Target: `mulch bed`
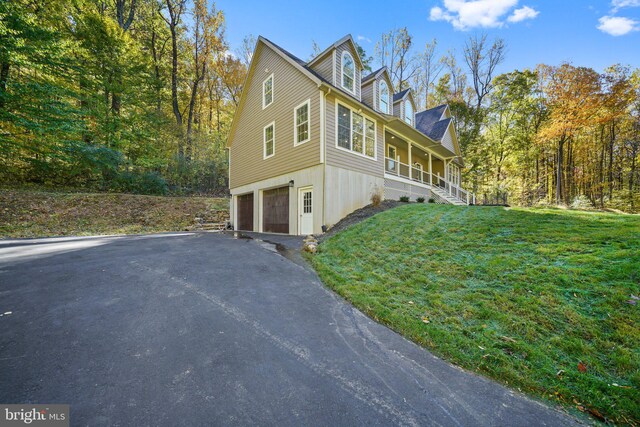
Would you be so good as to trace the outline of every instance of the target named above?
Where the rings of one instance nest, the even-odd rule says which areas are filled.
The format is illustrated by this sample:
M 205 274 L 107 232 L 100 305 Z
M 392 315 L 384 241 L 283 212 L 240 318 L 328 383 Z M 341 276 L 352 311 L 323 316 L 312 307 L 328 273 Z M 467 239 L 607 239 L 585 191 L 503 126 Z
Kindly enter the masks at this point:
M 341 220 L 325 233 L 321 235 L 317 236 L 318 241 L 322 242 L 335 234 L 372 216 L 389 209 L 408 204 L 409 203 L 392 200 L 383 200 L 378 206 L 374 206 L 371 204 L 357 210 L 351 213 Z

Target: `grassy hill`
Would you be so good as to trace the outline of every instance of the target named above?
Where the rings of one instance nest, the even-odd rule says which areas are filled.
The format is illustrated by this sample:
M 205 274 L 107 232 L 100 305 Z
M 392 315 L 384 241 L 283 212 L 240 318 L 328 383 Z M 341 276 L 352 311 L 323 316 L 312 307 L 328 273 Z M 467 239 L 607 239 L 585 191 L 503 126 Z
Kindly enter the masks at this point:
M 188 197 L 166 197 L 123 194 L 56 192 L 33 190 L 22 190 L 0 189 L 0 238 L 9 238 L 80 235 L 146 233 L 169 231 L 180 231 L 194 227 L 196 217 L 214 221 L 227 217 L 229 204 L 228 199 L 222 198 Z
M 623 424 L 640 424 L 640 299 L 640 231 L 640 216 L 553 209 L 508 209 L 496 207 L 461 207 L 413 204 L 383 212 L 327 240 L 312 261 L 324 282 L 369 315 L 443 357 L 465 368 L 480 372 L 520 390 L 565 404 L 599 418 Z

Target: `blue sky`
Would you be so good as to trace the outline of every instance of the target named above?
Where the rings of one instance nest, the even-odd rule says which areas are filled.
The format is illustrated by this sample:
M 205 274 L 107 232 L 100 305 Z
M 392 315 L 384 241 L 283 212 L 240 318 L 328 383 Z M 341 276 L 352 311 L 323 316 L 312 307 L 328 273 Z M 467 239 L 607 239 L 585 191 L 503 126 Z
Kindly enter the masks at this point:
M 310 1 L 219 0 L 215 3 L 226 15 L 228 40 L 232 51 L 239 47 L 246 34 L 263 35 L 305 60 L 312 54 L 312 39 L 323 49 L 349 32 L 373 57 L 375 43 L 382 33 L 396 27 L 406 26 L 419 47 L 434 37 L 438 39 L 438 50 L 441 55 L 450 49 L 461 51 L 465 38 L 484 31 L 491 37 L 501 37 L 508 43 L 508 56 L 499 71 L 503 72 L 532 67 L 540 63 L 555 65 L 567 60 L 575 65 L 592 67 L 599 71 L 614 63 L 627 64 L 640 69 L 640 0 L 457 0 L 385 1 L 349 2 L 344 0 Z M 341 12 L 330 15 L 322 14 L 321 8 Z

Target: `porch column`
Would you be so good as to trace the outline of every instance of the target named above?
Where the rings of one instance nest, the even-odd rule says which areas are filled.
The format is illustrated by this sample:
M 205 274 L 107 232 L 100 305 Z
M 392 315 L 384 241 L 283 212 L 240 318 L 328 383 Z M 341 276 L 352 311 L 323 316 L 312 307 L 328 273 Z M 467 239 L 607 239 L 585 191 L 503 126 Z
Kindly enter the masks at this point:
M 413 179 L 413 175 L 412 164 L 413 166 L 412 157 L 412 143 L 410 142 L 408 142 L 408 161 L 409 169 L 408 171 L 409 177 L 408 177 L 410 180 Z
M 430 186 L 432 186 L 433 185 L 432 180 L 432 156 L 430 152 L 428 154 L 428 160 L 429 182 Z

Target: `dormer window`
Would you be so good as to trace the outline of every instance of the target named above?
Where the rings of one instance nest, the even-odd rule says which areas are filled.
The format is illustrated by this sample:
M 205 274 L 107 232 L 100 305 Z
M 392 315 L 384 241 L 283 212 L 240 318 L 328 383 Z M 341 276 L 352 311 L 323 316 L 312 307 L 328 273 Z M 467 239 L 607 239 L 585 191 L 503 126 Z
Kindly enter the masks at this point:
M 342 87 L 350 92 L 354 93 L 355 71 L 355 64 L 352 56 L 348 52 L 344 52 L 342 56 Z
M 405 122 L 409 124 L 409 125 L 413 125 L 413 108 L 410 100 L 406 98 L 405 103 L 405 116 L 404 118 Z
M 389 89 L 385 81 L 381 81 L 379 87 L 379 105 L 380 111 L 386 114 L 389 114 Z

